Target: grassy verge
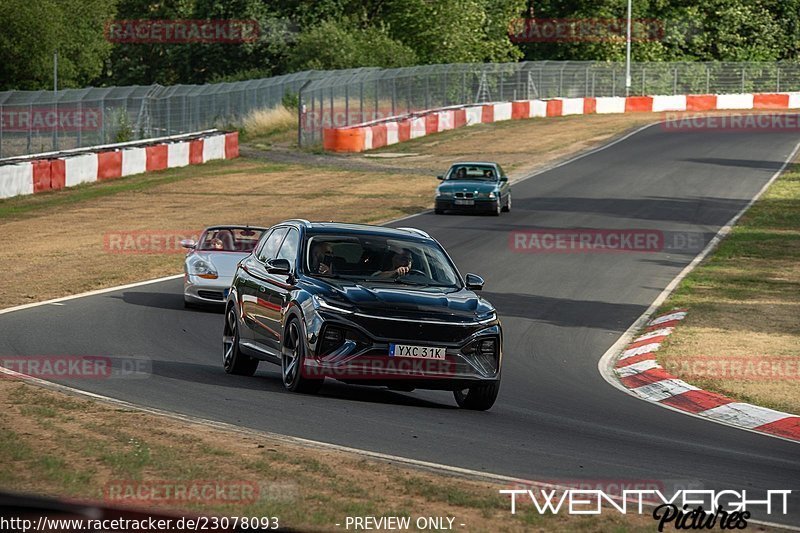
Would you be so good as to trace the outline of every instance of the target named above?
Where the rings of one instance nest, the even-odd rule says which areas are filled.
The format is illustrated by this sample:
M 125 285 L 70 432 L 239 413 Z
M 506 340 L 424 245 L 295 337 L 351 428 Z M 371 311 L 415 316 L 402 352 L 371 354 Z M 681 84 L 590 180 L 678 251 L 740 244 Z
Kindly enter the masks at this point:
M 499 494 L 500 485 L 448 477 L 362 458 L 336 451 L 308 448 L 254 434 L 246 435 L 187 423 L 65 395 L 9 379 L 0 379 L 0 444 L 7 455 L 0 465 L 0 486 L 36 494 L 86 499 L 150 510 L 171 509 L 206 515 L 233 516 L 278 516 L 282 525 L 304 531 L 342 531 L 347 516 L 440 516 L 455 517 L 455 529 L 469 531 L 651 531 L 655 522 L 648 516 L 623 516 L 611 511 L 598 516 L 539 515 L 526 506 L 524 511 L 511 516 L 508 498 Z M 199 498 L 170 501 L 145 495 L 131 500 L 132 491 L 153 486 L 202 484 L 209 482 L 229 487 L 249 488 L 251 496 L 237 499 Z
M 743 401 L 800 414 L 800 237 L 800 165 L 795 164 L 787 170 L 749 210 L 715 252 L 685 279 L 662 308 L 687 307 L 690 313 L 658 353 L 660 364 L 678 376 L 702 388 L 724 394 Z

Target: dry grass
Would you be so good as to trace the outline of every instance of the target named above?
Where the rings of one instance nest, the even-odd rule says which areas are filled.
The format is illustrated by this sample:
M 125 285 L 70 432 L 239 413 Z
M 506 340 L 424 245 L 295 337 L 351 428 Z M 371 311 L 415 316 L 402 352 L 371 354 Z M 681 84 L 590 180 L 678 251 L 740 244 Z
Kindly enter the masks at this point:
M 296 113 L 281 105 L 274 108 L 264 108 L 251 111 L 243 120 L 243 135 L 247 138 L 268 137 L 294 130 L 297 128 L 297 117 Z
M 362 458 L 341 452 L 305 447 L 253 433 L 247 434 L 228 432 L 73 397 L 7 379 L 0 379 L 0 443 L 7 455 L 0 465 L 0 486 L 34 494 L 89 499 L 115 505 L 128 503 L 108 496 L 105 487 L 160 482 L 179 484 L 210 482 L 254 488 L 254 498 L 235 503 L 208 500 L 169 502 L 142 499 L 133 505 L 150 510 L 158 508 L 224 516 L 278 516 L 282 526 L 304 531 L 343 531 L 346 516 L 444 516 L 455 517 L 455 529 L 467 531 L 651 531 L 655 522 L 648 514 L 623 516 L 609 510 L 600 516 L 569 517 L 565 512 L 555 515 L 540 515 L 521 505 L 518 513 L 511 516 L 508 498 L 497 493 L 504 486 L 443 476 Z
M 660 363 L 680 377 L 703 388 L 722 393 L 740 400 L 800 414 L 800 260 L 800 169 L 796 166 L 781 176 L 746 214 L 714 254 L 687 277 L 672 297 L 664 304 L 664 308 L 689 307 L 688 317 L 659 352 Z M 768 363 L 762 372 L 735 373 L 705 370 L 698 362 L 753 364 Z

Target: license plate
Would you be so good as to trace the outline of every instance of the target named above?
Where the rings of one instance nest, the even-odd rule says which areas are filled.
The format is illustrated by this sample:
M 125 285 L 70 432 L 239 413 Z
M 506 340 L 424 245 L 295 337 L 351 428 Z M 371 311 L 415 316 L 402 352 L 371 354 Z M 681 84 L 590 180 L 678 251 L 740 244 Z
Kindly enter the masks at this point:
M 456 199 L 455 201 L 455 205 L 474 205 L 474 200 L 472 199 Z
M 389 344 L 389 355 L 396 357 L 406 357 L 427 359 L 444 360 L 446 348 L 442 347 L 435 347 L 419 346 L 396 344 Z

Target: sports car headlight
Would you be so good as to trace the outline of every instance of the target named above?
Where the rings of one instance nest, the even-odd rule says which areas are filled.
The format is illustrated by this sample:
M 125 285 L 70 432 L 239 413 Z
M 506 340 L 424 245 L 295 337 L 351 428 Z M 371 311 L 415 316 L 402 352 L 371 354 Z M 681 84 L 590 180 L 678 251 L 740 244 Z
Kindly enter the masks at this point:
M 218 273 L 211 262 L 199 258 L 195 258 L 190 261 L 188 267 L 188 273 L 205 279 L 218 279 Z
M 315 307 L 320 310 L 329 311 L 337 313 L 348 314 L 352 314 L 354 310 L 344 307 L 344 305 L 337 302 L 330 302 L 321 297 L 317 295 L 313 295 L 312 297 Z

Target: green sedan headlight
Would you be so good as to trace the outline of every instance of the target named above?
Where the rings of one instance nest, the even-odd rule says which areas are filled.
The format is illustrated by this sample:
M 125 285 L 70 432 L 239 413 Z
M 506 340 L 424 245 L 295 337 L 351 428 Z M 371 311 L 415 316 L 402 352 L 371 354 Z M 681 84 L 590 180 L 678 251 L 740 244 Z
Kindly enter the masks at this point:
M 437 190 L 436 195 L 436 197 L 450 197 L 452 196 L 452 192 L 447 191 L 443 191 Z
M 488 198 L 491 199 L 495 199 L 497 197 L 495 192 L 493 191 L 488 193 Z

